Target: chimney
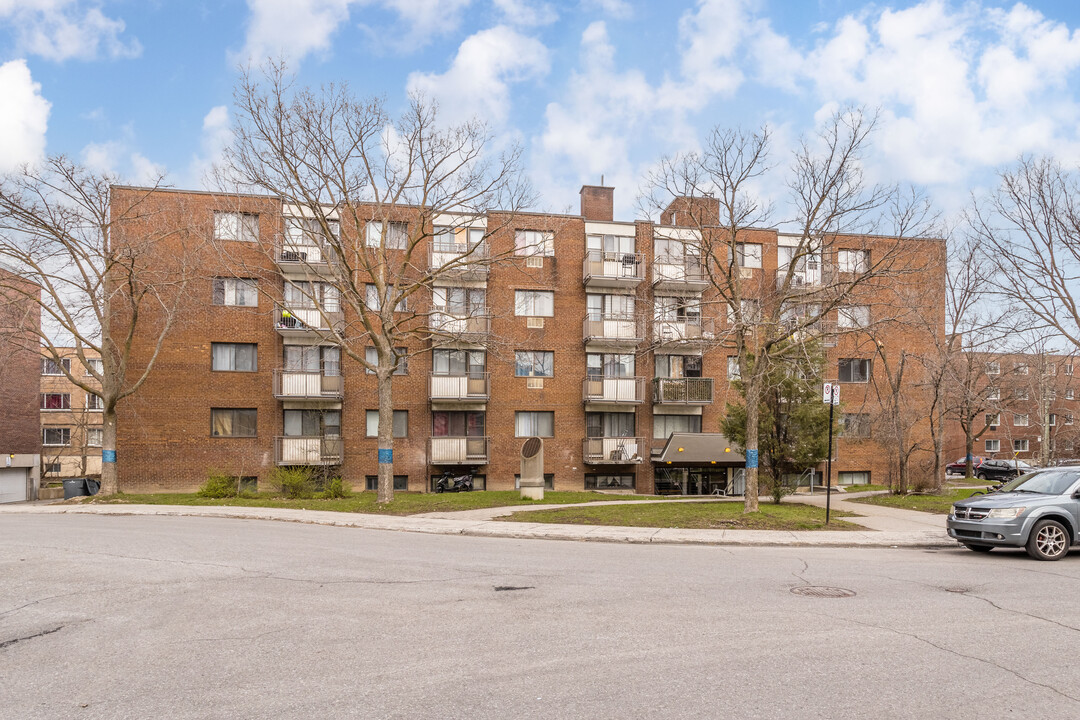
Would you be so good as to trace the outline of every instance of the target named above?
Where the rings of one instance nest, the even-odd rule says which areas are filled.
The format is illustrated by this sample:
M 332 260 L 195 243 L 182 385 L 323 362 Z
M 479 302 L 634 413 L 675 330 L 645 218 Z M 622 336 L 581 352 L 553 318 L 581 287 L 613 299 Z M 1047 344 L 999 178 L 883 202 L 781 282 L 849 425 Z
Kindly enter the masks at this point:
M 719 201 L 714 197 L 709 196 L 689 197 L 675 197 L 661 215 L 661 224 L 671 226 L 683 226 L 690 227 L 713 226 L 719 224 Z
M 587 221 L 613 221 L 613 209 L 614 187 L 583 185 L 580 191 L 580 200 L 581 214 Z

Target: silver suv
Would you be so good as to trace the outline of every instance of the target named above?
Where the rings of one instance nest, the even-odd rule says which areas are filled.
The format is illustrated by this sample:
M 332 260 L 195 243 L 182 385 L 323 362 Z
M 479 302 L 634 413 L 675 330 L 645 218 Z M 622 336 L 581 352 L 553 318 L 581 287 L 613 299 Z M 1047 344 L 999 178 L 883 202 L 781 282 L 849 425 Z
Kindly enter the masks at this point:
M 954 504 L 947 521 L 948 534 L 975 552 L 988 552 L 995 547 L 1025 547 L 1031 557 L 1041 560 L 1058 560 L 1067 554 L 1071 545 L 1080 540 L 1080 465 L 1041 471 L 1021 476 L 989 494 L 973 496 Z

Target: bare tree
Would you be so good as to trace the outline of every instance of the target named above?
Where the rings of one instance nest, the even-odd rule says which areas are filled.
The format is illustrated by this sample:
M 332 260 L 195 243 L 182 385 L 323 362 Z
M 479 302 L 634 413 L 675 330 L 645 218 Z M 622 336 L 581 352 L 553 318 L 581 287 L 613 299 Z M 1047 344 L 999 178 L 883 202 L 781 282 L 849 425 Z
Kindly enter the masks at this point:
M 769 161 L 771 138 L 768 128 L 752 133 L 715 128 L 701 151 L 662 160 L 647 179 L 646 194 L 639 203 L 650 216 L 670 205 L 674 208 L 673 224 L 690 226 L 694 231 L 686 249 L 699 259 L 709 286 L 701 303 L 712 304 L 728 317 L 728 330 L 715 341 L 734 349 L 747 410 L 745 450 L 750 458 L 759 453 L 758 410 L 771 364 L 799 345 L 790 340 L 835 333 L 833 321 L 839 308 L 857 301 L 868 304 L 884 280 L 913 269 L 905 260 L 905 239 L 922 233 L 931 217 L 928 204 L 916 193 L 902 195 L 897 188 L 871 185 L 864 178 L 860 162 L 876 120 L 857 109 L 837 113 L 812 137 L 804 140 L 794 152 L 787 185 L 792 215 L 783 224 L 791 228 L 776 277 L 761 272 L 761 245 L 755 245 L 752 228 L 768 225 L 775 209 L 757 196 L 757 185 L 780 172 Z M 758 508 L 758 469 L 748 461 L 744 510 L 751 513 Z M 891 219 L 890 238 L 867 238 L 883 218 Z M 839 248 L 854 248 L 862 241 L 861 250 L 847 251 L 840 264 Z
M 378 391 L 378 502 L 393 500 L 393 373 L 421 343 L 485 342 L 491 319 L 482 287 L 461 278 L 486 276 L 486 269 L 508 255 L 492 251 L 489 238 L 512 226 L 516 213 L 532 201 L 532 193 L 521 172 L 520 151 L 516 146 L 497 154 L 487 128 L 476 120 L 448 127 L 438 121 L 436 106 L 415 96 L 402 116 L 393 119 L 380 99 L 358 99 L 344 86 L 294 88 L 283 63 L 270 64 L 262 76 L 244 73 L 235 92 L 238 117 L 218 180 L 223 187 L 247 189 L 281 199 L 284 233 L 278 243 L 260 244 L 265 256 L 285 251 L 303 270 L 284 278 L 284 292 L 311 308 L 321 341 L 332 343 L 376 379 Z M 525 244 L 542 245 L 550 239 L 540 235 L 524 239 Z M 280 279 L 265 287 L 281 287 Z
M 117 404 L 138 391 L 152 369 L 163 342 L 174 323 L 188 276 L 183 252 L 162 252 L 163 245 L 184 226 L 178 218 L 161 221 L 142 206 L 152 188 L 113 195 L 114 176 L 95 173 L 59 155 L 0 178 L 0 259 L 42 288 L 39 294 L 0 277 L 0 288 L 11 296 L 21 296 L 41 309 L 42 321 L 35 334 L 45 356 L 53 359 L 73 386 L 103 398 L 102 493 L 109 494 L 119 491 L 116 466 Z M 137 334 L 152 338 L 153 352 L 145 364 L 134 370 L 130 365 L 133 339 Z M 61 347 L 72 344 L 78 362 L 65 368 Z M 100 370 L 87 364 L 87 349 L 101 358 Z M 128 221 L 139 231 L 121 233 L 118 226 Z M 80 370 L 89 367 L 89 376 Z

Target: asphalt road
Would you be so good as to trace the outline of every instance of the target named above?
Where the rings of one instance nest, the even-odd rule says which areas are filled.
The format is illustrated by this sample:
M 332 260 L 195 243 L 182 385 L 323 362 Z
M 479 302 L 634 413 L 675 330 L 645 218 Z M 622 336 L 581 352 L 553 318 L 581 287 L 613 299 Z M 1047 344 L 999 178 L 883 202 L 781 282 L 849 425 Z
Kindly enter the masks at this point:
M 0 718 L 659 718 L 1016 718 L 1080 716 L 1080 552 L 1055 563 L 1038 563 L 1019 553 L 866 549 L 652 546 L 436 536 L 229 519 L 26 515 L 0 517 Z M 819 598 L 794 594 L 801 585 L 853 590 L 853 597 Z

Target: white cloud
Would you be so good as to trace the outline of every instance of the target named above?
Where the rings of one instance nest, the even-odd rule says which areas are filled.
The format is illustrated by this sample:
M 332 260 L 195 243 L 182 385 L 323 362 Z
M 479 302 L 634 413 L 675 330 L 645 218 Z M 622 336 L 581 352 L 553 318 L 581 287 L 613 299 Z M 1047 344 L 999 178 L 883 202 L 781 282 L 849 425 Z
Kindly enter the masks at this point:
M 13 60 L 0 65 L 0 111 L 0 171 L 12 170 L 22 163 L 32 162 L 44 154 L 46 142 L 46 131 L 51 105 L 41 94 L 41 85 L 33 80 L 25 60 Z
M 165 174 L 165 168 L 161 165 L 153 162 L 140 153 L 132 149 L 130 139 L 131 131 L 126 129 L 124 138 L 102 142 L 93 142 L 86 145 L 81 152 L 81 163 L 96 173 L 107 173 L 115 176 L 123 182 L 139 185 L 147 185 L 155 183 Z
M 548 50 L 541 42 L 505 26 L 497 26 L 472 35 L 462 42 L 450 66 L 444 74 L 411 73 L 406 84 L 410 92 L 420 93 L 439 102 L 442 116 L 453 121 L 459 121 L 473 117 L 499 124 L 506 120 L 510 104 L 510 85 L 545 75 L 548 71 L 550 62 Z
M 209 188 L 213 183 L 209 176 L 215 165 L 221 160 L 224 149 L 228 146 L 233 138 L 228 108 L 223 105 L 211 108 L 203 118 L 199 152 L 193 157 L 185 175 L 181 180 L 184 187 L 198 187 Z
M 625 0 L 583 0 L 582 5 L 587 8 L 596 8 L 612 18 L 620 19 L 629 18 L 632 14 L 632 6 Z
M 528 0 L 493 0 L 493 4 L 502 14 L 508 24 L 518 26 L 534 26 L 551 24 L 558 19 L 558 14 L 549 3 L 543 2 L 534 4 Z
M 36 55 L 58 62 L 74 58 L 88 61 L 102 55 L 112 58 L 124 58 L 139 57 L 143 48 L 137 39 L 122 40 L 125 27 L 123 20 L 107 17 L 101 10 L 98 2 L 77 0 L 0 0 L 0 25 L 10 25 L 16 40 L 16 47 L 19 52 Z

